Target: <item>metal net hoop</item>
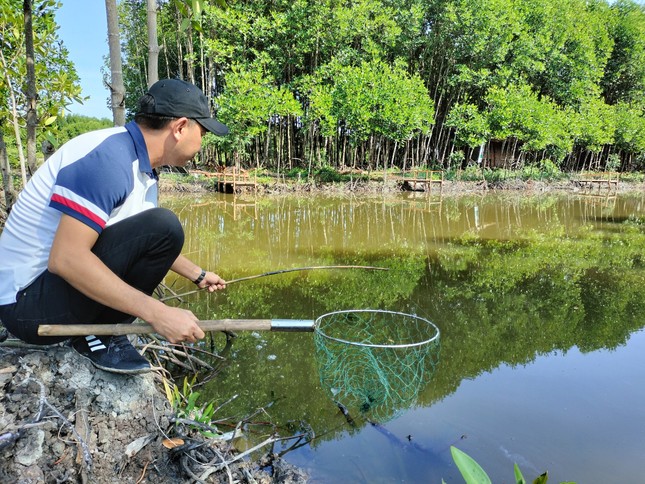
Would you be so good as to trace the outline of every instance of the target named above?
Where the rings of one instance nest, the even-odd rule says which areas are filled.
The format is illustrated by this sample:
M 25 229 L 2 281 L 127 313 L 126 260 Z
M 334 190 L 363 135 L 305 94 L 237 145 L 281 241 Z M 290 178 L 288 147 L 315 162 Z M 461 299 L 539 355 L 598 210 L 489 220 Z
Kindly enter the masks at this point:
M 318 317 L 315 322 L 315 331 L 316 335 L 344 344 L 377 348 L 404 348 L 427 345 L 438 339 L 440 334 L 438 327 L 427 319 L 405 313 L 385 310 L 344 310 L 331 312 Z
M 438 362 L 440 331 L 435 324 L 424 318 L 399 312 L 380 310 L 348 310 L 329 313 L 321 316 L 316 320 L 314 337 L 321 384 L 331 392 L 333 400 L 355 414 L 359 412 L 371 420 L 382 422 L 387 421 L 415 403 L 419 390 L 431 377 Z

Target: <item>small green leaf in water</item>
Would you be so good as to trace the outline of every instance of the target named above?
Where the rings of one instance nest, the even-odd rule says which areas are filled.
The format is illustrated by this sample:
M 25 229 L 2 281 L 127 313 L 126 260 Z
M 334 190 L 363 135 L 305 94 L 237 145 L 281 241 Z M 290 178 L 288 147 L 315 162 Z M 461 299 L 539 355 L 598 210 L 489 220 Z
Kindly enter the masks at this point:
M 525 478 L 523 476 L 518 465 L 515 462 L 514 467 L 514 473 L 516 481 L 516 484 L 526 484 Z
M 491 480 L 485 472 L 477 462 L 464 452 L 453 446 L 451 446 L 451 451 L 452 457 L 466 482 L 466 484 L 492 484 Z

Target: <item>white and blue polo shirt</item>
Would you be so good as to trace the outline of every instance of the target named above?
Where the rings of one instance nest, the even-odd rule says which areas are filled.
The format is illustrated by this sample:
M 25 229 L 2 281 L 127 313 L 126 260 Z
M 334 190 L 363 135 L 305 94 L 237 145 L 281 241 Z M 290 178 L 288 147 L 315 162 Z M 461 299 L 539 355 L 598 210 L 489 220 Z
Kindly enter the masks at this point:
M 62 213 L 74 217 L 100 233 L 107 226 L 140 212 L 157 206 L 157 176 L 151 167 L 143 135 L 136 123 L 130 122 L 126 126 L 106 129 L 83 134 L 69 141 L 57 151 L 40 167 L 20 194 L 10 213 L 0 237 L 0 305 L 15 303 L 17 292 L 26 287 L 46 269 L 52 244 Z

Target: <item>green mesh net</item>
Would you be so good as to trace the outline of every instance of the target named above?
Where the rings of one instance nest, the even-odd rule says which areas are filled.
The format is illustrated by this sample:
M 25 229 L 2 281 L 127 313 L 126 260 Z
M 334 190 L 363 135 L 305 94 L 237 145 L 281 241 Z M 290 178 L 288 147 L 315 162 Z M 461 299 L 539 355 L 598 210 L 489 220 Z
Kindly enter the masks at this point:
M 316 319 L 314 338 L 321 383 L 331 394 L 334 401 L 352 416 L 360 415 L 370 420 L 383 423 L 395 417 L 415 403 L 420 389 L 430 380 L 438 363 L 439 353 L 439 329 L 426 319 L 404 313 L 376 310 L 354 310 L 329 313 Z

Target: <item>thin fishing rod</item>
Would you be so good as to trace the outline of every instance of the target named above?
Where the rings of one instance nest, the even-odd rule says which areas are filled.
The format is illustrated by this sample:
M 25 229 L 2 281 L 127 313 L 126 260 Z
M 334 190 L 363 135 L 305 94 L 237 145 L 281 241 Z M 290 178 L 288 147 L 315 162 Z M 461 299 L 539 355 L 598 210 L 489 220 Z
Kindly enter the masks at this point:
M 388 271 L 390 268 L 371 266 L 349 265 L 331 265 L 329 266 L 313 266 L 287 269 L 272 271 L 256 275 L 242 277 L 226 281 L 227 286 L 234 283 L 255 279 L 263 277 L 297 271 L 305 271 L 327 269 L 351 269 L 374 270 L 381 270 Z M 169 296 L 159 299 L 160 301 L 164 301 L 172 299 L 180 298 L 185 296 L 194 294 L 206 288 L 200 288 L 183 293 Z

